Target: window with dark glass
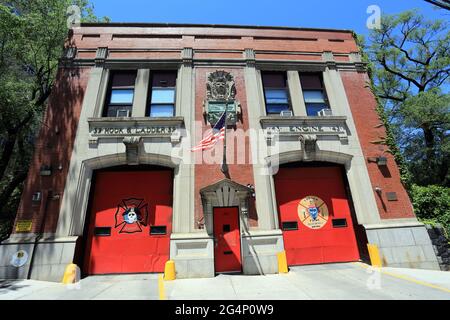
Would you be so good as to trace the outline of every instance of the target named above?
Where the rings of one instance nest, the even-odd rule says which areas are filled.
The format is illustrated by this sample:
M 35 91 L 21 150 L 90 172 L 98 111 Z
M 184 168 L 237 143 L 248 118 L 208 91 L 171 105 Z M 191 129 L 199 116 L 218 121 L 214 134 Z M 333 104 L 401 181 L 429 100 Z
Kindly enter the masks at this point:
M 286 72 L 262 72 L 262 79 L 264 90 L 266 109 L 267 114 L 275 114 L 279 115 L 283 111 L 291 110 L 290 109 L 289 94 L 287 84 Z
M 329 109 L 329 107 L 323 82 L 322 73 L 300 73 L 300 79 L 305 103 L 306 107 L 306 111 L 308 116 L 317 116 L 319 111 L 325 109 Z
M 174 116 L 175 112 L 175 96 L 177 71 L 151 71 L 151 87 L 149 109 L 148 107 L 147 115 L 151 117 L 170 117 Z
M 108 95 L 105 108 L 104 109 L 103 116 L 112 117 L 130 117 L 132 113 L 132 108 L 134 96 L 134 90 L 137 72 L 135 71 L 115 71 L 111 73 Z

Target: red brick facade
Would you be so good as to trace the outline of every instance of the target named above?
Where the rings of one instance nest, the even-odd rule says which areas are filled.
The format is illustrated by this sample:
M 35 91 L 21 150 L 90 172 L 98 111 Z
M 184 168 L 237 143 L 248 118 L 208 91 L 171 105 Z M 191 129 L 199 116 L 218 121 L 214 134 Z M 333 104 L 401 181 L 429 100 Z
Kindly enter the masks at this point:
M 82 104 L 89 76 L 90 68 L 65 69 L 60 68 L 56 78 L 55 86 L 49 99 L 48 105 L 39 135 L 36 141 L 33 160 L 31 164 L 20 203 L 16 220 L 32 220 L 32 232 L 55 232 L 60 209 L 60 202 L 62 197 L 70 162 Z M 52 176 L 40 176 L 40 168 L 44 165 L 52 165 Z M 41 201 L 36 204 L 32 202 L 32 195 L 36 192 L 41 192 Z
M 349 102 L 363 152 L 367 162 L 367 166 L 369 174 L 373 187 L 381 187 L 381 193 L 374 192 L 381 218 L 385 219 L 414 217 L 413 209 L 407 193 L 401 182 L 399 170 L 396 164 L 393 156 L 389 151 L 388 147 L 379 143 L 386 135 L 386 131 L 379 118 L 376 108 L 376 101 L 368 86 L 369 79 L 366 73 L 346 72 L 341 72 L 341 77 L 343 81 L 347 97 Z M 379 166 L 374 162 L 367 161 L 368 158 L 374 158 L 381 155 L 387 158 L 387 166 Z M 387 201 L 386 192 L 396 192 L 398 201 Z
M 351 32 L 347 31 L 312 30 L 304 29 L 177 26 L 111 25 L 87 26 L 73 33 L 72 45 L 77 47 L 77 61 L 93 61 L 98 47 L 107 47 L 109 51 L 107 60 L 136 59 L 141 61 L 150 60 L 163 63 L 172 60 L 180 62 L 180 55 L 183 48 L 193 48 L 194 60 L 201 61 L 242 61 L 242 67 L 218 68 L 231 72 L 235 78 L 238 99 L 242 106 L 242 119 L 237 123 L 236 128 L 245 130 L 249 129 L 244 72 L 245 61 L 242 54 L 245 49 L 253 49 L 257 60 L 322 62 L 322 52 L 332 52 L 336 62 L 349 62 L 350 54 L 358 51 Z M 60 206 L 72 152 L 83 99 L 92 66 L 87 67 L 61 68 L 58 73 L 55 87 L 51 96 L 43 125 L 35 147 L 35 154 L 26 183 L 16 220 L 33 219 L 33 231 L 55 232 Z M 387 168 L 380 168 L 374 163 L 366 162 L 373 188 L 379 186 L 382 191 L 381 197 L 375 192 L 381 218 L 385 219 L 413 217 L 412 207 L 405 190 L 400 181 L 399 171 L 392 156 L 387 151 L 386 147 L 375 143 L 386 135 L 375 110 L 375 100 L 367 85 L 367 74 L 355 71 L 340 71 L 365 158 L 378 156 L 382 154 L 388 158 Z M 203 164 L 195 166 L 195 221 L 202 218 L 202 208 L 199 190 L 223 178 L 219 170 L 220 164 L 212 165 Z M 195 79 L 195 120 L 201 122 L 203 132 L 210 127 L 205 121 L 203 115 L 203 104 L 206 92 L 205 79 L 207 72 L 216 71 L 218 67 L 194 67 Z M 245 149 L 247 164 L 230 165 L 230 178 L 239 183 L 245 185 L 254 183 L 252 166 L 249 162 L 250 153 L 247 139 Z M 48 177 L 39 175 L 41 165 L 52 165 L 52 175 Z M 258 218 L 252 203 L 249 217 L 251 226 L 256 226 Z M 42 191 L 42 200 L 37 206 L 31 202 L 32 193 Z M 398 201 L 387 201 L 386 192 L 397 192 Z M 45 224 L 42 228 L 42 220 L 45 215 Z
M 253 179 L 253 173 L 248 137 L 245 140 L 245 149 L 237 146 L 240 140 L 236 139 L 234 144 L 234 148 L 227 148 L 227 156 L 231 164 L 229 164 L 229 178 L 243 185 L 254 184 Z M 223 143 L 221 140 L 214 150 L 218 151 L 218 155 L 216 164 L 204 164 L 202 160 L 202 152 L 195 152 L 196 163 L 202 163 L 195 166 L 195 194 L 200 194 L 200 189 L 210 185 L 224 178 L 220 170 L 223 152 Z M 245 85 L 242 69 L 222 69 L 233 74 L 236 86 L 236 98 L 241 105 L 242 115 L 233 129 L 229 129 L 227 139 L 228 145 L 232 144 L 233 135 L 236 130 L 248 131 L 249 127 Z M 215 68 L 198 68 L 196 72 L 196 80 L 195 84 L 197 89 L 195 99 L 195 119 L 198 124 L 202 123 L 202 132 L 205 132 L 212 127 L 209 123 L 205 123 L 205 119 L 203 113 L 203 103 L 206 97 L 206 80 L 207 74 L 216 70 Z M 195 218 L 197 221 L 203 217 L 203 209 L 200 197 L 196 197 L 195 202 Z M 249 216 L 251 226 L 255 226 L 257 223 L 256 213 L 253 206 Z M 241 164 L 236 163 L 238 159 L 244 159 L 245 163 Z

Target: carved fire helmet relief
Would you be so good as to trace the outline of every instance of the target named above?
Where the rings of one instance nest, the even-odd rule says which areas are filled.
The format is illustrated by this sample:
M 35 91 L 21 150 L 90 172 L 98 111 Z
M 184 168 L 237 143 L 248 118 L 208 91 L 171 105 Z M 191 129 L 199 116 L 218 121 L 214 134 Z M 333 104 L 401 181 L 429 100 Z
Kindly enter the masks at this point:
M 232 74 L 222 70 L 218 70 L 208 75 L 206 86 L 206 99 L 204 103 L 204 114 L 211 125 L 215 125 L 225 110 L 227 106 L 227 123 L 230 125 L 235 125 L 238 117 L 241 113 L 239 102 L 235 99 L 236 95 L 236 91 L 235 82 Z

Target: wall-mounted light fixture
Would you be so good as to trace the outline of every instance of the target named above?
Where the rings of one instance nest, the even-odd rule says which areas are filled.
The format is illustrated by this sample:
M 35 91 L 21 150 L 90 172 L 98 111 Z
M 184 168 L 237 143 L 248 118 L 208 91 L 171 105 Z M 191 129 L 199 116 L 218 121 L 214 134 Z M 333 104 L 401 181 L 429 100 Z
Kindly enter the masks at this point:
M 387 158 L 383 156 L 380 156 L 376 157 L 368 157 L 368 162 L 373 162 L 377 164 L 379 166 L 386 166 L 387 164 Z
M 247 184 L 247 189 L 248 187 L 251 191 L 251 197 L 253 197 L 254 199 L 255 195 L 255 187 L 251 184 Z
M 374 188 L 374 189 L 377 194 L 381 196 L 382 191 L 381 187 L 377 186 Z
M 380 156 L 376 158 L 376 162 L 378 166 L 386 166 L 387 164 L 387 158 L 383 156 Z

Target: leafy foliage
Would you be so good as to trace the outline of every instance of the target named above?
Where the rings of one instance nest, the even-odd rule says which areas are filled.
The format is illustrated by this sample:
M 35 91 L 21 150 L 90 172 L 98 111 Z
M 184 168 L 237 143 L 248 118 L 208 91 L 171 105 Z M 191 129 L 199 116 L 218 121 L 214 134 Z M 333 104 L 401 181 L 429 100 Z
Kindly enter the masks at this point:
M 392 16 L 387 15 L 382 17 L 381 28 L 372 30 L 369 37 L 370 45 L 365 48 L 371 63 L 371 74 L 374 80 L 374 92 L 380 99 L 384 115 L 405 159 L 414 182 L 423 185 L 430 184 L 449 185 L 449 156 L 448 152 L 449 102 L 449 94 L 443 91 L 448 88 L 450 72 L 450 34 L 448 22 L 443 20 L 427 20 L 415 10 Z
M 437 222 L 442 224 L 445 228 L 448 236 L 450 233 L 450 188 L 434 185 L 424 187 L 424 186 L 413 185 L 411 189 L 411 196 L 415 212 L 418 218 L 425 222 Z
M 355 34 L 352 34 L 360 50 L 362 57 L 363 62 L 367 63 L 367 69 L 369 76 L 370 81 L 369 81 L 368 85 L 375 97 L 377 104 L 376 110 L 383 125 L 385 129 L 386 133 L 384 143 L 389 149 L 387 151 L 393 155 L 400 172 L 400 177 L 404 186 L 409 190 L 411 183 L 411 175 L 409 169 L 406 164 L 405 159 L 398 145 L 396 138 L 395 131 L 388 117 L 387 113 L 382 104 L 379 97 L 375 93 L 376 89 L 374 85 L 373 76 L 373 71 L 375 67 L 374 63 L 370 60 L 368 54 L 364 51 L 365 45 L 365 40 L 363 36 Z
M 442 94 L 440 88 L 434 88 L 425 92 L 419 92 L 417 96 L 412 96 L 406 99 L 399 113 L 399 118 L 403 125 L 403 133 L 401 137 L 401 142 L 403 146 L 405 157 L 410 160 L 409 168 L 418 183 L 426 185 L 438 182 L 448 186 L 450 183 L 450 173 L 448 169 L 450 156 L 450 138 L 448 133 L 450 129 L 450 94 Z M 429 128 L 432 137 L 426 137 L 427 131 L 416 130 L 424 127 Z M 434 139 L 431 144 L 426 141 L 429 139 Z
M 60 57 L 69 34 L 68 23 L 68 7 L 75 4 L 79 6 L 81 15 L 81 21 L 99 21 L 93 13 L 93 7 L 88 0 L 14 0 L 10 1 L 0 0 L 0 220 L 5 222 L 6 227 L 2 229 L 1 233 L 8 229 L 17 209 L 23 182 L 26 177 L 33 150 L 35 135 L 40 127 L 47 100 L 52 90 Z

